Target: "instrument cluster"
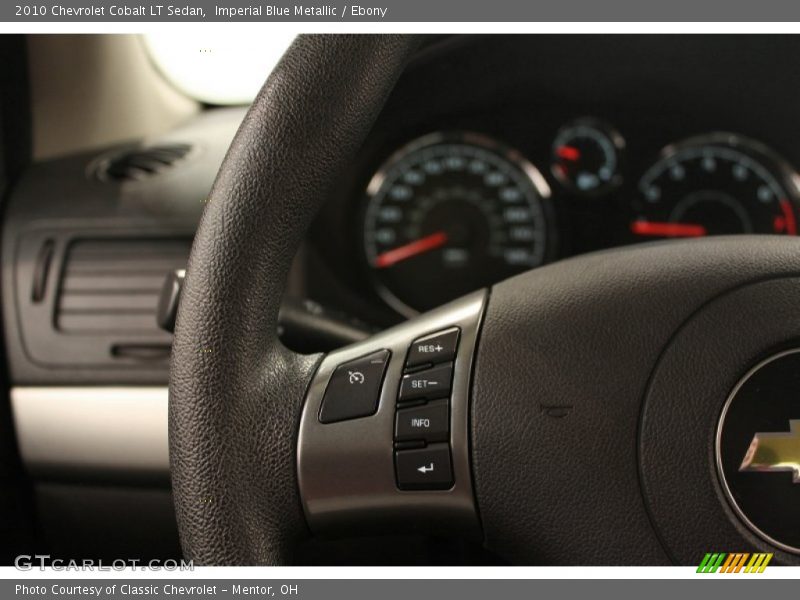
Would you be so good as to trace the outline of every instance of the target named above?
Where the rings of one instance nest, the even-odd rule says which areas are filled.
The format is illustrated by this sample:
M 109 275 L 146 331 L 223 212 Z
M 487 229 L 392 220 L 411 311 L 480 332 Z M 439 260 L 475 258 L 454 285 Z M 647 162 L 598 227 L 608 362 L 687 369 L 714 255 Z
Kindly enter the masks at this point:
M 765 144 L 734 133 L 712 132 L 669 143 L 638 172 L 630 164 L 643 164 L 642 156 L 631 162 L 624 135 L 611 124 L 594 117 L 580 117 L 562 125 L 550 141 L 549 164 L 536 164 L 506 141 L 476 132 L 459 130 L 430 133 L 407 142 L 389 156 L 371 178 L 365 192 L 361 226 L 364 263 L 377 293 L 398 313 L 409 316 L 515 274 L 577 252 L 651 240 L 698 237 L 725 234 L 751 234 L 796 235 L 800 197 L 797 174 L 789 164 Z M 562 240 L 591 229 L 590 242 L 570 251 Z

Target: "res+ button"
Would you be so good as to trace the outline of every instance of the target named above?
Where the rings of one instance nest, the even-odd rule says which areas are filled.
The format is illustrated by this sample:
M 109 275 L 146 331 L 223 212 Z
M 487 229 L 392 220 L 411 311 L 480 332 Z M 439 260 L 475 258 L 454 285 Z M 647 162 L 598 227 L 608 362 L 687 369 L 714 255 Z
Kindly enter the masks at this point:
M 459 328 L 452 328 L 447 330 L 435 333 L 415 340 L 411 345 L 406 362 L 406 367 L 410 368 L 426 364 L 439 363 L 453 360 L 456 354 L 459 336 Z

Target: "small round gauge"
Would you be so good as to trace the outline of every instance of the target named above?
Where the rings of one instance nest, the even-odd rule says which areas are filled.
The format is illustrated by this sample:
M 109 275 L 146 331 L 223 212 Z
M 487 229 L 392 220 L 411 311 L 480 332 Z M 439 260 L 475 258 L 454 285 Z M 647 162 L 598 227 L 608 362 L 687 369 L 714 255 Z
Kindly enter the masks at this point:
M 638 239 L 696 237 L 708 235 L 754 233 L 797 235 L 797 206 L 798 188 L 793 174 L 784 161 L 760 143 L 727 133 L 718 133 L 689 139 L 666 149 L 661 158 L 644 175 L 639 184 L 639 195 L 634 205 L 635 217 L 630 226 L 631 231 Z
M 622 179 L 619 172 L 622 153 L 625 143 L 621 135 L 609 126 L 595 119 L 586 118 L 575 121 L 561 128 L 555 138 L 552 151 L 552 173 L 566 187 L 575 192 L 586 195 L 599 195 L 619 185 Z
M 551 247 L 549 188 L 540 173 L 517 152 L 481 135 L 461 132 L 428 135 L 411 143 L 392 156 L 373 177 L 368 187 L 363 234 L 367 260 L 381 296 L 401 314 L 409 315 L 435 307 L 457 297 L 544 263 Z

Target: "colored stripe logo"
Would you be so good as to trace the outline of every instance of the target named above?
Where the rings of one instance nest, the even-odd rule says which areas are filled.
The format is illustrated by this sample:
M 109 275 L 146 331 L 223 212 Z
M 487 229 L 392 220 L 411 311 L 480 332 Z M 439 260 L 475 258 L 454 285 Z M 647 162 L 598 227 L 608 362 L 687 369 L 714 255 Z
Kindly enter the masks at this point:
M 773 557 L 773 553 L 706 553 L 703 559 L 697 569 L 697 573 L 763 573 Z

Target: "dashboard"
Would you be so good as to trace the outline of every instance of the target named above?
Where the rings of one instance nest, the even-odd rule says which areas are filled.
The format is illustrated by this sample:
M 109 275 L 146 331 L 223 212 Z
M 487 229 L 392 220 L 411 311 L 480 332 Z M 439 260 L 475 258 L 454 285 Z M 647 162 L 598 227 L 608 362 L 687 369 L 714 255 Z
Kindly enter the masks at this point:
M 561 126 L 552 139 L 548 163 L 538 168 L 519 151 L 497 140 L 469 131 L 436 132 L 414 140 L 397 150 L 372 177 L 367 187 L 362 234 L 367 263 L 378 294 L 393 308 L 407 316 L 433 308 L 466 293 L 543 264 L 560 255 L 559 233 L 565 229 L 586 231 L 600 224 L 587 250 L 651 240 L 730 234 L 797 235 L 798 176 L 785 160 L 764 144 L 730 132 L 710 132 L 668 144 L 640 174 L 627 168 L 625 137 L 611 124 L 584 115 Z M 553 204 L 557 202 L 568 209 L 557 216 Z
M 724 234 L 796 235 L 798 226 L 800 145 L 792 130 L 792 110 L 785 96 L 799 84 L 793 76 L 777 82 L 773 60 L 794 50 L 795 41 L 785 37 L 723 36 L 477 36 L 454 39 L 428 51 L 401 81 L 356 164 L 333 193 L 308 242 L 331 277 L 348 289 L 336 299 L 376 322 L 389 324 L 523 271 L 583 253 L 629 244 Z M 367 302 L 348 301 L 349 292 Z M 320 285 L 317 296 L 328 294 Z
M 399 81 L 356 160 L 332 189 L 295 262 L 288 292 L 379 329 L 526 270 L 585 253 L 623 245 L 720 234 L 798 234 L 800 143 L 795 129 L 794 98 L 800 79 L 777 68 L 783 57 L 800 51 L 800 43 L 793 36 L 535 36 L 432 36 Z M 215 174 L 244 112 L 244 108 L 210 109 L 162 136 L 39 163 L 28 169 L 11 194 L 4 225 L 4 312 L 11 374 L 16 385 L 107 384 L 163 385 L 167 381 L 170 335 L 154 323 L 158 295 L 167 271 L 185 267 L 193 234 Z

